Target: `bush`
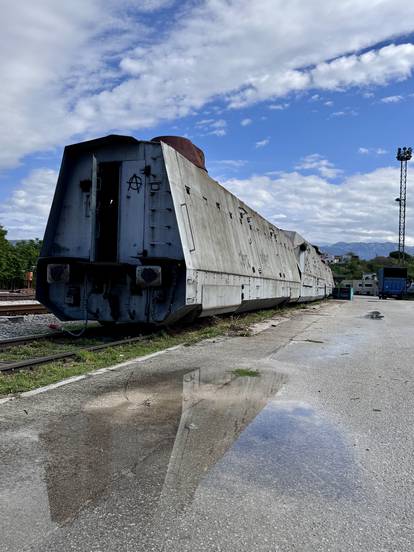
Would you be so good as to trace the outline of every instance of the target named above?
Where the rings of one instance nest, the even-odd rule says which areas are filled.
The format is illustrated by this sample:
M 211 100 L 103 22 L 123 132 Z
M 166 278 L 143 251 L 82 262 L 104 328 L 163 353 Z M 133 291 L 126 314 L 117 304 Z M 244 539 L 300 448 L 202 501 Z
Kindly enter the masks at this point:
M 24 277 L 26 272 L 31 271 L 37 262 L 41 247 L 41 240 L 36 240 L 20 241 L 13 245 L 6 238 L 7 232 L 0 224 L 0 287 L 11 289 L 24 286 Z

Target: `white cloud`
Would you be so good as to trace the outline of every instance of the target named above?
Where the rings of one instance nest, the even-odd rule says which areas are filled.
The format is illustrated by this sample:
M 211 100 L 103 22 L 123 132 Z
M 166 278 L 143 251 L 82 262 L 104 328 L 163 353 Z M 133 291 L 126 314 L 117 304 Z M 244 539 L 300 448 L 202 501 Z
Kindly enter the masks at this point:
M 271 110 L 283 110 L 288 108 L 290 104 L 288 103 L 283 103 L 281 104 L 272 104 L 267 107 Z
M 392 44 L 377 50 L 372 50 L 360 55 L 342 56 L 332 61 L 319 64 L 310 72 L 314 86 L 324 89 L 335 90 L 351 86 L 365 86 L 371 84 L 383 85 L 392 80 L 399 80 L 407 78 L 411 75 L 414 64 L 414 45 L 409 43 L 397 45 Z
M 330 179 L 338 177 L 343 171 L 339 169 L 335 168 L 334 164 L 329 161 L 319 154 L 310 154 L 303 158 L 295 167 L 295 169 L 300 170 L 314 170 L 318 171 L 321 176 L 325 178 Z
M 329 107 L 333 106 L 334 102 L 330 100 L 329 100 L 325 102 L 324 101 L 324 105 Z
M 224 160 L 212 161 L 208 164 L 217 164 L 232 168 L 233 169 L 237 169 L 242 167 L 246 165 L 248 161 L 244 160 L 240 160 L 226 159 Z
M 256 149 L 261 148 L 267 146 L 270 142 L 270 138 L 267 138 L 256 142 L 255 145 L 255 147 Z
M 281 0 L 208 0 L 178 4 L 174 16 L 164 21 L 162 31 L 141 21 L 140 15 L 170 5 L 172 0 L 121 0 L 99 0 L 60 2 L 41 0 L 31 4 L 3 0 L 0 27 L 2 39 L 0 129 L 0 162 L 2 167 L 15 165 L 25 154 L 59 146 L 68 141 L 108 132 L 150 128 L 161 121 L 176 119 L 198 111 L 207 103 L 217 98 L 226 99 L 229 106 L 236 107 L 263 100 L 275 100 L 292 92 L 313 89 L 341 89 L 351 86 L 383 85 L 391 81 L 409 77 L 414 63 L 414 45 L 408 44 L 392 45 L 358 55 L 351 54 L 412 31 L 414 3 L 404 4 L 404 18 L 391 0 L 378 0 L 374 10 L 368 1 L 354 0 L 336 4 L 335 10 L 327 10 L 325 0 L 285 2 Z M 269 44 L 277 44 L 277 48 L 269 48 Z
M 385 149 L 380 147 L 376 148 L 371 148 L 361 147 L 358 149 L 358 153 L 362 155 L 367 155 L 371 154 L 376 155 L 384 155 L 390 153 Z
M 398 193 L 399 173 L 397 168 L 381 168 L 367 174 L 356 174 L 343 178 L 339 185 L 330 183 L 327 179 L 315 174 L 305 175 L 298 171 L 281 174 L 275 178 L 255 175 L 247 179 L 230 179 L 224 182 L 225 186 L 268 219 L 286 229 L 297 230 L 314 243 L 333 243 L 337 241 L 396 241 L 398 237 L 398 214 L 394 199 Z M 414 244 L 414 211 L 407 211 L 407 243 Z
M 220 137 L 225 136 L 226 134 L 226 130 L 224 129 L 214 129 L 207 133 L 210 135 L 214 135 Z
M 330 114 L 330 118 L 342 117 L 349 116 L 357 116 L 358 114 L 358 112 L 353 109 L 349 108 L 345 108 L 342 110 L 333 112 Z
M 175 0 L 139 0 L 139 5 L 134 4 L 137 10 L 144 12 L 153 12 L 172 5 Z M 132 1 L 128 2 L 132 5 L 133 3 Z
M 241 125 L 242 126 L 247 126 L 251 124 L 253 122 L 252 119 L 248 118 L 243 119 L 240 123 Z
M 27 177 L 23 179 L 20 185 L 12 194 L 9 199 L 2 203 L 0 207 L 0 224 L 8 230 L 8 239 L 28 239 L 36 237 L 43 238 L 44 231 L 58 176 L 58 172 L 47 168 L 33 169 Z
M 227 123 L 224 119 L 217 119 L 219 120 L 211 119 L 204 119 L 195 123 L 196 127 L 202 128 L 205 133 L 201 135 L 214 135 L 220 137 L 226 135 L 226 131 Z
M 395 95 L 391 96 L 383 97 L 380 101 L 383 103 L 398 103 L 403 100 L 403 96 L 399 95 Z

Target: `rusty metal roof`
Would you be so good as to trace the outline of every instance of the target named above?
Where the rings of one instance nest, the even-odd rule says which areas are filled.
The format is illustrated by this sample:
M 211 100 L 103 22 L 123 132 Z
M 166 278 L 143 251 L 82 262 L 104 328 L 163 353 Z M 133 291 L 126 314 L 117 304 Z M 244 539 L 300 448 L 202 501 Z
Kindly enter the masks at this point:
M 183 137 L 175 136 L 160 136 L 152 139 L 151 141 L 158 142 L 163 142 L 167 144 L 173 148 L 195 165 L 200 168 L 207 171 L 205 164 L 205 159 L 204 152 L 196 146 L 188 139 Z

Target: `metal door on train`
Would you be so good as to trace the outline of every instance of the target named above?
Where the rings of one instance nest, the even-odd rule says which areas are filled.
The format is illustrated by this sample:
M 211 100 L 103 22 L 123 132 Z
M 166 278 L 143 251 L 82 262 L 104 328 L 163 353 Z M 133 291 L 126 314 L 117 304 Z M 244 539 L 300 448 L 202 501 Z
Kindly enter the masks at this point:
M 146 190 L 146 184 L 144 172 L 145 164 L 145 160 L 139 161 L 126 161 L 122 163 L 121 172 L 120 201 L 119 242 L 119 262 L 131 263 L 135 259 L 142 255 L 144 250 L 145 229 L 146 223 L 145 216 Z

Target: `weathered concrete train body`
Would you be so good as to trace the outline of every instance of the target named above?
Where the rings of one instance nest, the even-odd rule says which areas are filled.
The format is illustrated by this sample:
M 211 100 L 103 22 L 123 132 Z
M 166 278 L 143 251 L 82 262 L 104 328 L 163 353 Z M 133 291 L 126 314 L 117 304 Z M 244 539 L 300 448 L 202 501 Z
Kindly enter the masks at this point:
M 163 137 L 149 141 L 139 141 L 131 137 L 113 135 L 66 147 L 46 231 L 37 274 L 37 298 L 62 320 L 90 319 L 103 322 L 167 324 L 182 318 L 252 310 L 272 306 L 285 302 L 310 301 L 330 295 L 333 285 L 331 270 L 323 262 L 317 250 L 296 233 L 283 231 L 271 224 L 211 178 L 205 169 L 203 153 L 185 138 Z

